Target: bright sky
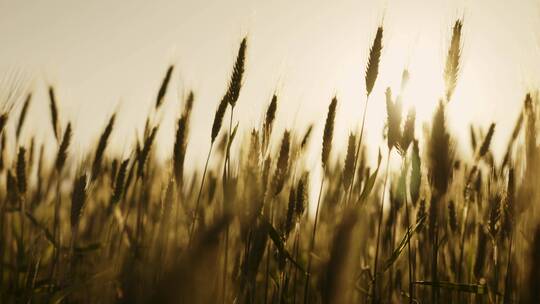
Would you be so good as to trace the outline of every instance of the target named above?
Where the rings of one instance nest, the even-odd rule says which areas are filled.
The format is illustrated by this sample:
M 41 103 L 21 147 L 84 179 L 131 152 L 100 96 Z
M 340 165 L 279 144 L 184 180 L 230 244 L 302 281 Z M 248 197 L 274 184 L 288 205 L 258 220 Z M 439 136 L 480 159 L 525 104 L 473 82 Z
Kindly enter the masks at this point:
M 421 124 L 429 119 L 442 90 L 443 62 L 455 18 L 464 17 L 464 42 L 462 69 L 457 88 L 449 109 L 450 124 L 464 152 L 469 152 L 468 124 L 472 121 L 487 128 L 491 121 L 497 122 L 494 144 L 498 148 L 505 146 L 526 91 L 540 85 L 540 37 L 539 30 L 540 4 L 536 1 L 471 0 L 467 1 L 430 0 L 344 1 L 287 0 L 271 1 L 214 0 L 198 1 L 132 0 L 128 1 L 16 0 L 0 0 L 0 72 L 22 68 L 34 75 L 35 100 L 30 111 L 26 134 L 36 133 L 46 137 L 52 135 L 45 91 L 47 84 L 55 84 L 63 123 L 69 118 L 75 125 L 75 145 L 82 149 L 97 138 L 111 113 L 118 109 L 120 117 L 113 137 L 116 151 L 126 151 L 133 141 L 134 128 L 142 129 L 146 115 L 153 106 L 158 88 L 168 65 L 175 64 L 177 68 L 166 101 L 158 147 L 161 155 L 169 153 L 174 134 L 174 121 L 180 109 L 178 96 L 192 88 L 196 93 L 195 108 L 188 157 L 199 163 L 208 148 L 211 124 L 217 104 L 225 91 L 239 44 L 244 35 L 248 35 L 248 54 L 245 81 L 237 108 L 241 129 L 250 128 L 258 124 L 273 92 L 277 91 L 279 95 L 276 136 L 285 128 L 301 128 L 302 133 L 309 122 L 316 122 L 314 137 L 319 140 L 330 98 L 336 93 L 339 101 L 335 134 L 336 148 L 344 147 L 347 134 L 358 127 L 365 97 L 364 74 L 368 51 L 378 25 L 382 22 L 385 29 L 380 73 L 368 111 L 366 138 L 374 155 L 377 147 L 383 145 L 381 136 L 386 113 L 383 97 L 386 85 L 397 89 L 403 68 L 408 67 L 411 75 L 407 104 L 416 105 L 419 121 L 417 135 L 422 132 Z

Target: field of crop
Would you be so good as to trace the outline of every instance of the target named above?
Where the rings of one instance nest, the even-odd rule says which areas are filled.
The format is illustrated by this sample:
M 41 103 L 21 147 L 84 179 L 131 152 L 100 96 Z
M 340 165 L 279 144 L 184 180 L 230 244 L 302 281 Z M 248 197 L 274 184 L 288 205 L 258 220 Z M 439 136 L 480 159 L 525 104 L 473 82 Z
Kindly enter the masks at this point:
M 385 36 L 382 25 L 375 30 L 365 71 L 365 97 L 355 133 L 350 134 L 346 151 L 333 150 L 334 128 L 338 98 L 329 99 L 326 121 L 314 122 L 325 126 L 317 165 L 308 163 L 313 128 L 272 132 L 280 97 L 274 94 L 261 121 L 249 134 L 236 134 L 242 119 L 234 115 L 242 88 L 249 37 L 242 39 L 224 96 L 216 105 L 211 133 L 204 139 L 190 137 L 191 110 L 197 106 L 197 92 L 188 93 L 176 122 L 174 146 L 167 159 L 159 159 L 154 152 L 160 127 L 159 117 L 175 66 L 168 67 L 144 130 L 124 157 L 108 152 L 117 114 L 111 116 L 106 126 L 95 126 L 100 139 L 81 157 L 70 152 L 72 138 L 77 136 L 59 108 L 53 85 L 48 88 L 49 100 L 34 100 L 21 77 L 8 74 L 0 90 L 0 303 L 411 303 L 540 303 L 540 180 L 539 108 L 537 92 L 523 92 L 522 107 L 501 162 L 496 161 L 490 145 L 497 133 L 495 125 L 469 127 L 473 155 L 460 154 L 447 122 L 453 118 L 445 113 L 459 79 L 463 23 L 459 19 L 452 25 L 446 53 L 446 65 L 440 68 L 446 83 L 429 126 L 422 132 L 415 130 L 415 109 L 402 110 L 401 90 L 406 89 L 410 71 L 404 70 L 400 91 L 386 90 L 386 126 L 384 132 L 386 146 L 378 147 L 362 141 L 371 98 L 378 76 Z M 32 123 L 26 113 L 33 103 L 48 102 L 50 110 L 50 125 L 56 137 L 42 143 L 20 139 L 26 124 Z M 185 171 L 186 154 L 193 140 L 208 140 L 209 151 L 196 151 L 206 159 L 205 167 Z M 308 169 L 318 166 L 324 172 L 319 179 Z M 56 150 L 54 158 L 46 158 L 46 147 Z M 399 160 L 400 166 L 389 170 L 391 161 Z M 378 155 L 375 163 L 365 156 Z

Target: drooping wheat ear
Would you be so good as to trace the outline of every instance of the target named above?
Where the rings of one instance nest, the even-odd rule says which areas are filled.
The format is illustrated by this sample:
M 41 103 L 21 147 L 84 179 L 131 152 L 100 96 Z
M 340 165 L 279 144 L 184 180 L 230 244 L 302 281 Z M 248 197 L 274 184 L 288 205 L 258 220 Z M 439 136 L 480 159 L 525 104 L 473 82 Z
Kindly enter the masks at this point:
M 59 120 L 58 116 L 59 118 L 57 103 L 55 95 L 54 89 L 51 85 L 48 90 L 49 94 L 50 104 L 51 118 L 52 126 L 55 137 L 58 141 L 60 140 L 59 135 L 60 137 L 59 130 L 59 124 L 58 126 Z
M 337 98 L 334 96 L 329 106 L 323 136 L 322 155 L 322 159 L 321 157 L 323 169 L 327 169 L 329 164 L 329 156 L 331 151 L 334 127 L 334 123 L 336 114 Z
M 111 198 L 111 202 L 110 207 L 112 207 L 119 202 L 124 192 L 126 176 L 127 171 L 127 167 L 129 163 L 129 159 L 125 159 L 121 164 L 116 175 L 116 179 L 114 185 L 114 190 Z
M 368 96 L 370 95 L 374 87 L 378 74 L 380 60 L 382 48 L 383 28 L 382 26 L 379 26 L 374 40 L 372 46 L 371 46 L 365 75 L 365 79 L 367 95 Z
M 405 155 L 410 145 L 414 139 L 415 133 L 415 121 L 416 113 L 414 107 L 411 107 L 408 112 L 406 120 L 404 124 L 403 130 L 398 149 L 402 155 Z
M 488 152 L 492 139 L 495 129 L 495 123 L 492 123 L 482 143 L 478 152 L 478 158 L 481 158 Z
M 265 151 L 268 146 L 270 139 L 273 127 L 273 123 L 274 121 L 277 109 L 277 99 L 278 99 L 276 94 L 274 94 L 268 107 L 266 112 L 264 125 L 263 128 L 263 151 Z
M 388 132 L 387 135 L 387 144 L 390 151 L 393 147 L 397 147 L 400 141 L 401 137 L 401 126 L 402 112 L 401 103 L 399 97 L 394 103 L 392 96 L 391 88 L 387 88 L 385 95 L 386 95 L 387 121 Z
M 19 193 L 24 195 L 26 192 L 27 188 L 26 167 L 26 151 L 24 147 L 20 147 L 19 149 L 16 166 L 17 182 L 18 189 Z
M 154 140 L 157 133 L 158 127 L 159 126 L 154 126 L 156 127 L 153 127 L 149 134 L 146 138 L 142 149 L 138 159 L 138 175 L 139 179 L 144 177 L 144 173 L 145 165 L 147 161 L 150 154 L 153 143 Z
M 450 200 L 449 204 L 448 205 L 448 217 L 449 221 L 448 221 L 451 232 L 454 233 L 457 231 L 458 226 L 456 210 L 455 204 L 453 200 Z
M 457 20 L 453 27 L 452 36 L 446 60 L 446 63 L 444 73 L 446 101 L 450 101 L 455 89 L 457 82 L 458 75 L 460 66 L 461 47 L 461 43 L 462 27 L 463 25 L 461 20 Z
M 242 41 L 239 48 L 235 64 L 233 70 L 227 93 L 226 94 L 229 104 L 234 108 L 239 97 L 240 92 L 242 84 L 242 79 L 244 71 L 247 43 L 247 36 Z
M 98 145 L 96 149 L 92 166 L 92 171 L 91 180 L 94 181 L 99 175 L 101 171 L 101 166 L 103 157 L 111 134 L 114 127 L 115 119 L 116 114 L 113 114 L 110 118 L 107 125 L 102 134 L 99 140 Z
M 224 115 L 227 108 L 228 104 L 227 98 L 223 98 L 217 108 L 215 113 L 211 134 L 211 143 L 213 144 L 215 141 L 220 131 L 222 124 Z
M 78 227 L 81 213 L 83 208 L 86 201 L 86 191 L 87 179 L 86 174 L 82 174 L 75 180 L 73 186 L 73 190 L 71 198 L 71 208 L 70 221 L 72 229 L 74 230 Z
M 308 143 L 313 129 L 313 125 L 310 125 L 306 131 L 302 139 L 300 146 L 301 149 L 304 149 L 307 144 Z
M 16 133 L 16 139 L 19 139 L 22 128 L 24 124 L 27 113 L 32 97 L 32 93 L 29 93 L 24 103 L 20 113 L 19 119 L 17 124 Z M 1 128 L 0 131 L 1 133 Z
M 449 133 L 446 126 L 445 107 L 444 101 L 440 101 L 433 118 L 431 132 L 429 136 L 428 150 L 429 168 L 429 175 L 431 184 L 439 197 L 445 194 L 448 188 L 453 161 L 453 149 Z
M 61 142 L 57 155 L 55 165 L 56 170 L 60 173 L 62 170 L 65 164 L 65 162 L 67 158 L 67 154 L 70 144 L 72 135 L 71 124 L 72 123 L 68 123 Z
M 413 206 L 417 206 L 416 205 L 420 196 L 421 174 L 421 161 L 419 152 L 418 141 L 414 139 L 413 144 L 413 150 L 412 154 L 411 167 L 410 188 L 410 193 Z
M 278 158 L 276 170 L 273 179 L 272 183 L 273 187 L 273 194 L 274 196 L 278 195 L 281 191 L 284 185 L 289 169 L 290 140 L 290 132 L 285 129 L 281 143 L 281 146 Z
M 170 65 L 168 69 L 158 92 L 155 108 L 158 109 L 162 104 L 167 91 L 168 86 L 174 69 L 174 65 Z

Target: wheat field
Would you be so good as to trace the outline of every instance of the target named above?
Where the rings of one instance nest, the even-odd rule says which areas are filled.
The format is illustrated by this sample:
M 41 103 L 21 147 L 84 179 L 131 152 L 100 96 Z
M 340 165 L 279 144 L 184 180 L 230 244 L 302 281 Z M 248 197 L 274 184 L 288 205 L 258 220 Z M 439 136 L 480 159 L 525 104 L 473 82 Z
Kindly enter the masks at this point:
M 71 153 L 72 138 L 78 137 L 59 107 L 55 87 L 48 86 L 48 100 L 33 99 L 22 78 L 10 74 L 2 84 L 0 111 L 0 303 L 533 303 L 540 303 L 540 160 L 538 95 L 533 91 L 523 93 L 522 109 L 516 121 L 501 162 L 496 161 L 490 143 L 497 134 L 496 124 L 470 127 L 471 154 L 461 153 L 447 122 L 453 119 L 445 112 L 460 78 L 463 20 L 457 20 L 451 27 L 445 65 L 440 69 L 446 83 L 428 127 L 416 130 L 415 109 L 403 109 L 401 93 L 406 87 L 410 71 L 404 69 L 400 90 L 385 90 L 387 115 L 382 148 L 363 142 L 372 91 L 386 84 L 377 84 L 384 42 L 384 26 L 376 27 L 365 70 L 365 96 L 362 113 L 358 113 L 357 131 L 350 134 L 344 152 L 333 149 L 334 127 L 339 97 L 329 99 L 326 120 L 313 123 L 324 127 L 321 146 L 310 145 L 313 126 L 281 133 L 273 132 L 277 109 L 282 106 L 277 93 L 270 99 L 262 120 L 246 134 L 237 134 L 238 125 L 244 123 L 235 113 L 241 93 L 250 37 L 243 38 L 222 99 L 216 103 L 212 128 L 206 139 L 190 137 L 191 110 L 197 106 L 197 92 L 187 93 L 176 121 L 173 148 L 166 159 L 157 158 L 154 151 L 161 122 L 159 118 L 175 65 L 168 67 L 141 136 L 136 137 L 124 156 L 108 152 L 118 112 L 110 117 L 105 127 L 95 126 L 100 139 L 82 156 Z M 20 139 L 26 124 L 32 123 L 26 113 L 33 103 L 47 102 L 54 138 L 41 142 Z M 195 151 L 206 159 L 204 167 L 186 171 L 186 153 L 194 140 L 208 140 L 209 151 Z M 319 155 L 316 165 L 308 161 L 309 148 Z M 321 168 L 322 176 L 316 179 L 310 168 Z M 54 158 L 46 157 L 46 148 L 55 150 Z M 390 168 L 391 159 L 399 161 L 399 166 Z

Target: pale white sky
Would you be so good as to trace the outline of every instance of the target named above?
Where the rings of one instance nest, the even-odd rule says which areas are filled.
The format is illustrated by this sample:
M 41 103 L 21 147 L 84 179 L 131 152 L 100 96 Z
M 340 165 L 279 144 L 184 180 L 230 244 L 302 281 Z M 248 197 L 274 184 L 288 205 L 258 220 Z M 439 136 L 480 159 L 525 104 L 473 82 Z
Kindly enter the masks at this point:
M 119 119 L 113 137 L 116 151 L 126 151 L 133 141 L 134 128 L 142 129 L 146 115 L 153 106 L 158 88 L 168 65 L 176 64 L 176 71 L 166 101 L 158 147 L 161 155 L 169 153 L 174 134 L 174 121 L 180 109 L 178 95 L 190 89 L 196 92 L 195 109 L 188 158 L 199 163 L 209 144 L 210 130 L 215 108 L 225 90 L 239 43 L 244 35 L 248 35 L 248 54 L 244 86 L 237 107 L 241 130 L 258 125 L 273 92 L 277 90 L 280 96 L 278 110 L 276 136 L 285 128 L 304 128 L 309 122 L 316 122 L 313 144 L 318 147 L 329 101 L 337 93 L 339 102 L 335 134 L 336 148 L 344 147 L 346 135 L 359 124 L 364 102 L 365 90 L 363 77 L 369 48 L 377 26 L 383 21 L 385 32 L 380 74 L 368 112 L 366 136 L 373 156 L 378 145 L 383 146 L 381 135 L 386 113 L 383 97 L 386 86 L 398 87 L 403 68 L 408 66 L 411 76 L 408 103 L 416 105 L 419 121 L 417 134 L 421 134 L 421 123 L 429 119 L 442 89 L 443 63 L 454 19 L 464 17 L 464 43 L 462 69 L 455 96 L 449 107 L 450 124 L 464 152 L 469 152 L 468 125 L 471 120 L 487 127 L 492 120 L 498 123 L 493 145 L 500 148 L 505 145 L 526 91 L 538 87 L 540 80 L 539 24 L 540 8 L 538 1 L 471 0 L 467 1 L 419 0 L 363 1 L 359 0 L 335 1 L 306 0 L 250 1 L 146 1 L 0 0 L 0 72 L 22 67 L 34 75 L 35 98 L 27 122 L 26 134 L 37 133 L 44 137 L 52 134 L 45 88 L 50 83 L 56 86 L 63 123 L 69 118 L 75 125 L 75 145 L 81 149 L 97 138 L 111 113 L 118 109 Z

